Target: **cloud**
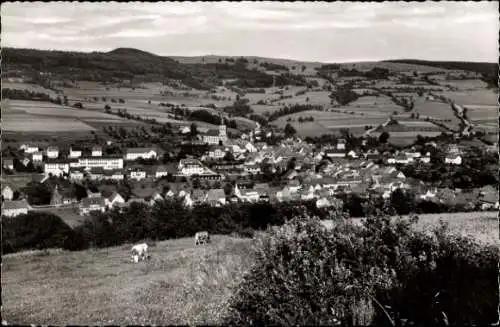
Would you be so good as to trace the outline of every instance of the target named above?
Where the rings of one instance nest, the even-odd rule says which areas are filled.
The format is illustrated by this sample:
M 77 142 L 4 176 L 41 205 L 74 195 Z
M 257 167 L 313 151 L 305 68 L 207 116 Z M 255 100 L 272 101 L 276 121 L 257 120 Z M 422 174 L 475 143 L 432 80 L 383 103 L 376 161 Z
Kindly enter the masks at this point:
M 131 2 L 125 3 L 107 2 L 93 3 L 89 2 L 7 3 L 1 5 L 2 25 L 2 41 L 4 46 L 78 50 L 106 51 L 118 47 L 132 47 L 164 55 L 214 54 L 235 55 L 255 55 L 326 61 L 395 58 L 399 57 L 444 60 L 497 60 L 498 2 L 388 2 L 372 3 L 350 2 L 265 2 L 167 2 L 153 3 Z

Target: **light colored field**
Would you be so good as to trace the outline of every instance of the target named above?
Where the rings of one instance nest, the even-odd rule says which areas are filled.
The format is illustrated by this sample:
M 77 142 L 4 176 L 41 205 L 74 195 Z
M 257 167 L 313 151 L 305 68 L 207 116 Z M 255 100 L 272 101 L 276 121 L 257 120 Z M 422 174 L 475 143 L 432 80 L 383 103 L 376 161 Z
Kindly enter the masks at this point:
M 56 132 L 91 131 L 96 129 L 74 118 L 53 118 L 41 116 L 35 116 L 26 114 L 24 115 L 21 114 L 17 115 L 4 115 L 2 122 L 2 130 L 6 131 L 25 132 L 49 132 L 53 131 Z
M 100 122 L 105 122 L 111 124 L 129 123 L 127 121 L 119 117 L 96 111 L 62 106 L 46 102 L 15 100 L 2 100 L 2 112 L 3 116 L 2 125 L 3 130 L 13 132 L 74 132 L 93 131 L 95 128 L 85 123 Z
M 430 214 L 424 214 L 418 215 L 419 219 L 414 228 L 419 231 L 430 231 L 434 228 L 439 226 L 440 220 L 449 225 L 448 226 L 449 232 L 452 234 L 470 237 L 483 244 L 500 245 L 499 233 L 498 214 L 497 212 L 469 212 L 465 213 L 452 213 Z M 329 220 L 325 220 L 322 223 L 328 228 L 333 227 L 333 221 Z M 363 218 L 356 218 L 352 219 L 355 224 L 360 224 Z M 399 219 L 396 216 L 391 219 Z
M 4 100 L 2 103 L 2 108 L 7 114 L 11 112 L 14 113 L 20 112 L 35 115 L 66 117 L 75 117 L 83 119 L 89 118 L 93 118 L 115 120 L 123 120 L 122 118 L 112 115 L 107 114 L 103 112 L 93 111 L 82 109 L 78 109 L 71 107 L 61 106 L 46 102 L 16 100 Z M 4 117 L 4 121 L 9 119 Z
M 437 93 L 443 95 L 443 96 L 452 100 L 461 105 L 491 105 L 493 106 L 498 104 L 498 94 L 491 90 L 478 90 L 474 91 L 448 91 Z
M 442 81 L 442 83 L 448 85 L 459 88 L 461 90 L 478 90 L 478 89 L 482 90 L 486 89 L 487 85 L 488 84 L 483 81 L 479 79 L 470 79 L 468 80 L 446 80 Z
M 435 101 L 429 101 L 424 98 L 416 98 L 414 107 L 413 111 L 420 114 L 420 120 L 424 120 L 426 116 L 435 119 L 440 119 L 451 120 L 450 123 L 443 123 L 451 128 L 458 128 L 460 121 L 455 115 L 450 105 L 448 104 Z
M 78 252 L 38 251 L 2 256 L 2 318 L 11 324 L 96 325 L 108 324 L 127 325 L 141 325 L 220 324 L 229 297 L 251 263 L 249 248 L 251 241 L 223 236 L 214 236 L 212 245 L 195 247 L 192 238 L 160 242 L 151 250 L 152 258 L 148 263 L 132 264 L 129 252 L 132 245 Z

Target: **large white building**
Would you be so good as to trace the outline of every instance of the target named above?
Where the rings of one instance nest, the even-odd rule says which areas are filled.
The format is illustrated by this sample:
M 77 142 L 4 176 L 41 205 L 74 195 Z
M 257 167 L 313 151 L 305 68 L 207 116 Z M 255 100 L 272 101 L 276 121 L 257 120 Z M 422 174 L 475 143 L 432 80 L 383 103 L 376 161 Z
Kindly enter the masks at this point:
M 204 167 L 200 162 L 199 160 L 193 159 L 181 159 L 179 163 L 178 169 L 181 174 L 186 176 L 197 175 L 201 175 L 205 172 L 205 168 Z
M 101 167 L 104 169 L 123 169 L 123 158 L 119 157 L 82 157 L 71 162 L 69 166 L 76 168 L 90 168 Z
M 70 164 L 66 162 L 46 162 L 44 165 L 44 171 L 45 175 L 47 175 L 51 174 L 54 176 L 61 176 L 64 174 L 69 174 Z
M 125 155 L 125 160 L 136 160 L 140 158 L 145 159 L 153 159 L 157 157 L 157 153 L 154 149 L 150 148 L 128 148 Z

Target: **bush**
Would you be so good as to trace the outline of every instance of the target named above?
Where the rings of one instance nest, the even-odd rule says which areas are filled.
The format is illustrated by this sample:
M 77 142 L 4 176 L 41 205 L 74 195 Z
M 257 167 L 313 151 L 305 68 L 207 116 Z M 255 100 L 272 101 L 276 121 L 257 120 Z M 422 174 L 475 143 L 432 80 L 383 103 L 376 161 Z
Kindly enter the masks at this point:
M 443 320 L 444 315 L 450 325 L 490 324 L 496 321 L 496 304 L 498 300 L 497 271 L 498 251 L 493 247 L 482 247 L 464 238 L 447 235 L 445 228 L 438 228 L 431 235 L 413 231 L 410 220 L 391 221 L 390 217 L 370 217 L 360 227 L 339 220 L 329 232 L 314 218 L 297 218 L 259 238 L 255 250 L 256 262 L 231 300 L 225 323 L 233 325 L 401 325 L 405 319 L 419 326 L 435 325 Z
M 59 217 L 53 214 L 40 212 L 30 212 L 27 214 L 20 215 L 16 217 L 2 217 L 2 246 L 4 254 L 27 250 L 55 248 L 61 248 L 69 250 L 80 250 L 87 247 L 81 235 L 74 231 Z

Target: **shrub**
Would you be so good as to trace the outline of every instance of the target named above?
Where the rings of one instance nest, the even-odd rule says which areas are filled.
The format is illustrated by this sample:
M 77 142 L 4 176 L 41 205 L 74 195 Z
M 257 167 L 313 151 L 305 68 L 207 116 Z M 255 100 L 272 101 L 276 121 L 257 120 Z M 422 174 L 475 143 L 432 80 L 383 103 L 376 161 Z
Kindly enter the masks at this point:
M 281 227 L 270 230 L 268 234 L 258 237 L 255 252 L 256 262 L 231 300 L 225 323 L 233 325 L 393 325 L 400 325 L 406 320 L 421 326 L 433 325 L 446 319 L 450 325 L 489 324 L 496 321 L 496 304 L 498 300 L 497 271 L 498 251 L 493 247 L 482 247 L 465 238 L 447 235 L 446 228 L 439 228 L 429 234 L 415 232 L 410 225 L 415 220 L 401 219 L 393 221 L 388 217 L 370 217 L 360 227 L 340 220 L 327 232 L 315 218 L 296 218 Z

